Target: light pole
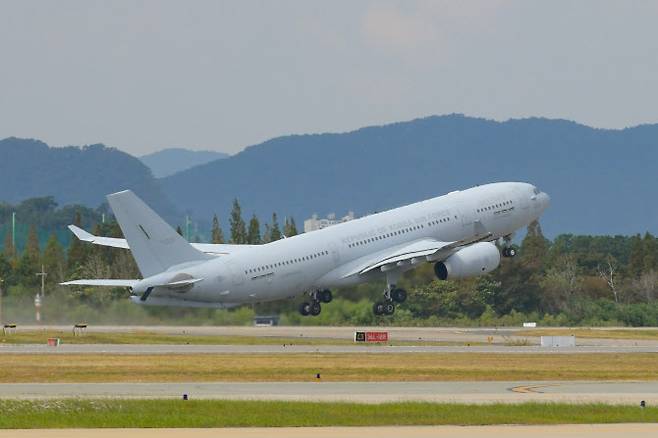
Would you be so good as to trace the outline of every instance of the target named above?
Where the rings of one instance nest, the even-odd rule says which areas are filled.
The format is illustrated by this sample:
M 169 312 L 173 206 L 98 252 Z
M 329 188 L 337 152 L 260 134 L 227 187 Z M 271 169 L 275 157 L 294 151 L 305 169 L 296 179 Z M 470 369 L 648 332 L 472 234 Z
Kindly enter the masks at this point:
M 41 272 L 35 274 L 41 277 L 41 292 L 36 295 L 35 300 L 35 307 L 36 313 L 35 317 L 37 322 L 40 322 L 41 318 L 40 311 L 45 292 L 45 278 L 47 274 L 44 269 L 44 265 L 42 264 Z

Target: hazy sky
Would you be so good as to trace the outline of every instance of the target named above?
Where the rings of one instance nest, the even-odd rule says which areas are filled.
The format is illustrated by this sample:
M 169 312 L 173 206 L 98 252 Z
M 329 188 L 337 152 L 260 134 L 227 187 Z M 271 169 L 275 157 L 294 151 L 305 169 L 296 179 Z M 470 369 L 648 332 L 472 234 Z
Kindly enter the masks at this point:
M 174 146 L 234 152 L 277 135 L 349 130 L 369 125 L 455 112 L 501 120 L 530 116 L 565 118 L 600 127 L 621 127 L 658 121 L 658 1 L 435 1 L 431 2 L 345 1 L 76 1 L 0 1 L 0 138 L 11 136 L 39 138 L 53 145 L 104 143 L 137 154 Z

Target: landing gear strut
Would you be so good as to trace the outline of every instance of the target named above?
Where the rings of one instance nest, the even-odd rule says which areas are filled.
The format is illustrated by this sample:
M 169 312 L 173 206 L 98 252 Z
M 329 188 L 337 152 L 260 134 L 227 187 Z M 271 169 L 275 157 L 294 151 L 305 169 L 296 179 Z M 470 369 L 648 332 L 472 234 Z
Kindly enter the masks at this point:
M 395 303 L 401 303 L 405 301 L 407 297 L 407 291 L 401 288 L 397 288 L 394 284 L 390 284 L 387 288 L 384 293 L 385 302 L 376 302 L 373 306 L 373 312 L 376 316 L 387 315 L 392 315 L 395 311 Z
M 328 303 L 332 301 L 333 297 L 331 291 L 327 289 L 322 290 L 317 290 L 308 294 L 311 298 L 311 302 L 304 302 L 300 304 L 299 311 L 302 316 L 318 316 L 321 312 L 321 303 Z

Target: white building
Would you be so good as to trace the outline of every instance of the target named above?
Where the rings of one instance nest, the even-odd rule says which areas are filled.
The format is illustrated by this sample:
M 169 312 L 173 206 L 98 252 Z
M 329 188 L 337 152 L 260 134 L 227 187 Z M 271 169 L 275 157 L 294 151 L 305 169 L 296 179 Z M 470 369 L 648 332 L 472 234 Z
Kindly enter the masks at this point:
M 326 218 L 319 218 L 317 214 L 313 214 L 311 218 L 304 220 L 304 233 L 328 227 L 329 226 L 348 221 L 353 220 L 355 217 L 353 212 L 349 211 L 347 215 L 339 219 L 336 219 L 336 215 L 333 213 L 329 214 Z

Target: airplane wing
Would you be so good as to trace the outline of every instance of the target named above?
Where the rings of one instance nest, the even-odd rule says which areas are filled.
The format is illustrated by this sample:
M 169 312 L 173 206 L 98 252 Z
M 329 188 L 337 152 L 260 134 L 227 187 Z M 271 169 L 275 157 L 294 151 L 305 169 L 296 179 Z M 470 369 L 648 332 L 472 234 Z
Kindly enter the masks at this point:
M 79 240 L 102 246 L 114 247 L 118 248 L 129 249 L 129 246 L 126 240 L 127 239 L 96 236 L 74 225 L 69 225 L 68 227 L 75 235 Z M 214 255 L 227 255 L 246 248 L 252 247 L 257 245 L 214 244 L 198 243 L 190 243 L 196 249 L 207 254 Z
M 434 261 L 443 260 L 461 248 L 475 243 L 491 239 L 493 233 L 487 233 L 465 240 L 450 242 L 443 242 L 432 239 L 422 239 L 400 248 L 399 247 L 384 255 L 380 254 L 377 258 L 372 259 L 350 272 L 343 276 L 344 278 L 357 274 L 363 275 L 374 270 L 386 271 L 407 265 L 415 265 L 427 261 Z
M 81 280 L 74 280 L 61 283 L 59 285 L 72 285 L 95 286 L 123 287 L 132 287 L 141 280 L 135 279 L 83 279 Z

